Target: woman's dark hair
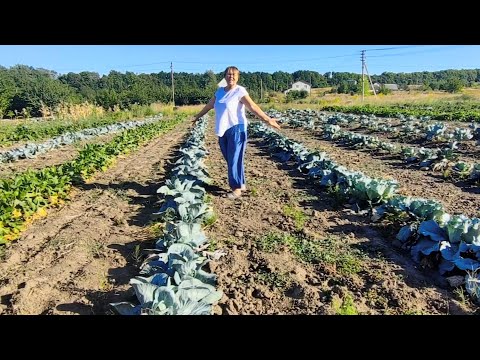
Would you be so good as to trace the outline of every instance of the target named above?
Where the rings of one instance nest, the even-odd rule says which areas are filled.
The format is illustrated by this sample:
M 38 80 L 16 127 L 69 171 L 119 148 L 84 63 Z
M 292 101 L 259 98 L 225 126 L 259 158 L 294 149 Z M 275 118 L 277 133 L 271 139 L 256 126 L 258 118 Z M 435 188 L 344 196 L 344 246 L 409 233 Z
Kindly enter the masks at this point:
M 239 74 L 240 74 L 240 72 L 238 68 L 234 66 L 230 66 L 226 68 L 224 72 L 224 76 L 226 76 L 229 70 L 233 70 Z

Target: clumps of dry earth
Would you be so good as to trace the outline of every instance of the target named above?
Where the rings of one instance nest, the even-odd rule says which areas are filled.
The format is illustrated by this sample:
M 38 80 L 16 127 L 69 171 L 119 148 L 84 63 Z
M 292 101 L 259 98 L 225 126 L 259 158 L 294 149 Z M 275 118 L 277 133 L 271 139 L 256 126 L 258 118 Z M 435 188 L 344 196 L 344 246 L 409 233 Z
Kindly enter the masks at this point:
M 392 246 L 391 230 L 370 222 L 367 217 L 358 215 L 346 207 L 335 192 L 320 192 L 291 164 L 281 164 L 271 159 L 259 139 L 249 139 L 246 157 L 247 194 L 240 199 L 232 200 L 221 197 L 227 190 L 226 168 L 214 136 L 208 136 L 207 142 L 210 153 L 206 164 L 213 183 L 207 190 L 211 195 L 211 202 L 218 220 L 206 228 L 206 232 L 212 242 L 211 249 L 222 249 L 227 255 L 210 265 L 213 272 L 218 275 L 219 288 L 226 294 L 214 311 L 218 314 L 472 314 L 478 311 L 461 287 L 452 287 L 434 271 L 414 262 L 408 253 Z

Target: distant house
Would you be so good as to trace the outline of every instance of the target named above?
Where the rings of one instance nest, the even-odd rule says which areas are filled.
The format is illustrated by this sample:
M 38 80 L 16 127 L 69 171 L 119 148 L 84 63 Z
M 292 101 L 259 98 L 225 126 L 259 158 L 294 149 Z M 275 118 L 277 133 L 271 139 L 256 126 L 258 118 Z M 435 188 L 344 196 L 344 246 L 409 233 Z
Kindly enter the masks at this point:
M 384 84 L 383 86 L 387 89 L 393 91 L 399 91 L 399 88 L 397 84 Z
M 285 91 L 284 94 L 286 94 L 291 91 L 293 90 L 300 91 L 304 90 L 308 92 L 310 95 L 311 89 L 311 84 L 307 82 L 300 80 L 293 83 L 291 88 Z
M 407 89 L 410 90 L 421 90 L 423 89 L 423 85 L 413 84 L 411 85 L 407 85 Z
M 227 83 L 224 77 L 217 85 L 219 87 L 226 87 L 227 85 Z

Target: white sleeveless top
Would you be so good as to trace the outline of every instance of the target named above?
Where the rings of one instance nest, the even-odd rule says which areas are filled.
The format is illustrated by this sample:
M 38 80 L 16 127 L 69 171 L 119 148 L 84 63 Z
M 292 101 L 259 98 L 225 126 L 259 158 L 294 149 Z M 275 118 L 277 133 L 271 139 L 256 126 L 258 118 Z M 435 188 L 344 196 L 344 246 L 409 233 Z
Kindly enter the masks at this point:
M 245 131 L 247 127 L 247 119 L 245 115 L 245 106 L 240 101 L 241 98 L 248 94 L 247 90 L 243 87 L 238 85 L 229 91 L 225 91 L 224 87 L 219 87 L 215 94 L 215 102 L 214 107 L 216 119 L 215 132 L 217 136 L 222 137 L 227 130 L 232 127 L 239 124 L 244 124 Z

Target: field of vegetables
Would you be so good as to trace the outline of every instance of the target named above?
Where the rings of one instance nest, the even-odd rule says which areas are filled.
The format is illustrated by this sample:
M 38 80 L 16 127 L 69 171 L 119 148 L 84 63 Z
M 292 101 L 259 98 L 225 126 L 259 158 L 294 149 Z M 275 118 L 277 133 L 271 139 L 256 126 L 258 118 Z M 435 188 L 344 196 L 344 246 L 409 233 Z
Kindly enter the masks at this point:
M 277 136 L 252 120 L 246 156 L 247 193 L 239 199 L 226 199 L 227 171 L 214 134 L 213 118 L 204 117 L 204 123 L 193 127 L 186 114 L 170 115 L 136 127 L 63 144 L 36 156 L 0 162 L 0 235 L 4 245 L 0 246 L 0 314 L 287 314 L 383 314 L 419 314 L 462 315 L 479 313 L 480 282 L 475 271 L 480 256 L 479 239 L 480 193 L 476 172 L 479 152 L 477 128 L 469 128 L 467 123 L 448 123 L 448 129 L 441 129 L 429 120 L 393 118 L 366 119 L 350 115 L 294 110 L 273 114 L 283 125 Z M 0 153 L 24 147 L 25 142 L 13 142 Z M 415 126 L 420 130 L 403 130 L 403 126 Z M 28 182 L 38 184 L 22 192 Z M 471 136 L 454 128 L 469 129 Z M 34 142 L 43 144 L 49 137 Z M 395 211 L 394 203 L 404 208 Z

